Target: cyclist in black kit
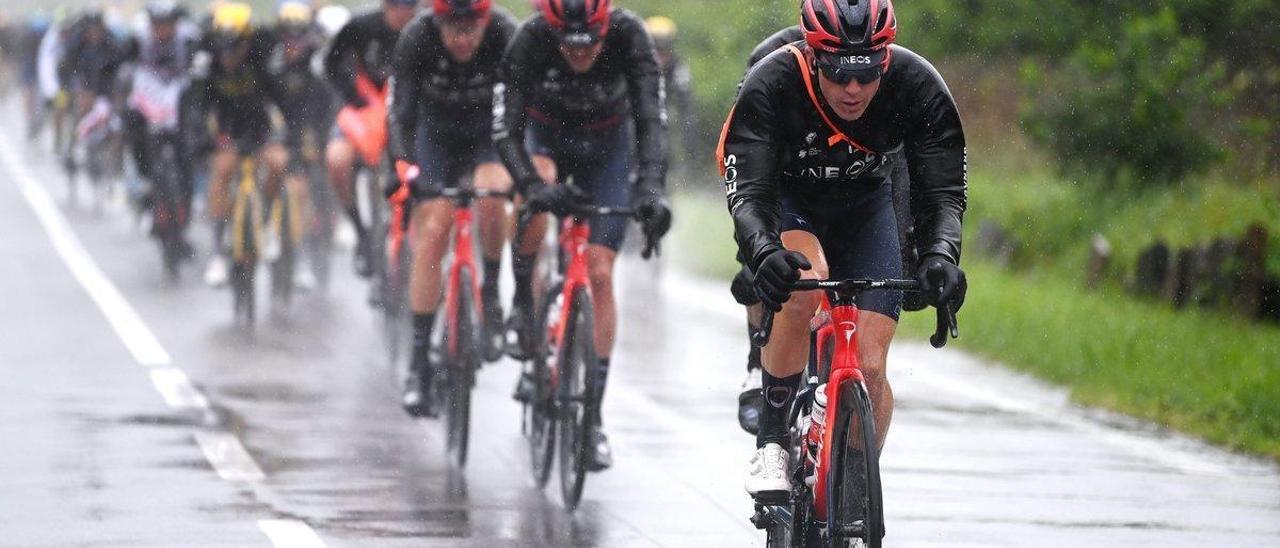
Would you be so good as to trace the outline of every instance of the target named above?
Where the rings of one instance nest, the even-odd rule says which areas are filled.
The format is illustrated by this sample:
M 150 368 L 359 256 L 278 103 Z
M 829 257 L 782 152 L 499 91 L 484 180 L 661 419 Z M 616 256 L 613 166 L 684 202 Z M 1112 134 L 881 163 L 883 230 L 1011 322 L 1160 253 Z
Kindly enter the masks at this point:
M 278 6 L 274 31 L 276 42 L 268 63 L 268 70 L 277 83 L 283 100 L 280 106 L 284 125 L 284 143 L 291 154 L 285 180 L 290 192 L 302 204 L 310 204 L 313 185 L 321 183 L 310 180 L 310 166 L 319 161 L 319 148 L 328 134 L 334 116 L 332 94 L 312 68 L 312 61 L 321 48 L 321 36 L 314 23 L 312 7 L 304 0 L 286 0 Z M 303 289 L 314 288 L 318 283 L 307 254 L 298 254 L 293 277 L 294 286 Z
M 382 88 L 391 74 L 391 60 L 400 32 L 416 14 L 418 9 L 418 0 L 383 0 L 381 9 L 354 16 L 334 38 L 324 59 L 325 75 L 344 103 L 358 108 L 365 106 L 366 100 L 357 93 L 356 81 L 358 77 L 368 78 L 375 86 Z M 373 272 L 367 252 L 369 235 L 365 234 L 356 208 L 353 182 L 356 153 L 354 147 L 335 126 L 326 151 L 326 159 L 331 183 L 357 232 L 358 242 L 355 257 L 357 274 L 367 277 Z
M 231 184 L 240 160 L 244 155 L 253 155 L 266 169 L 264 188 L 267 199 L 273 199 L 280 187 L 289 157 L 287 149 L 272 138 L 271 107 L 279 108 L 283 101 L 279 86 L 268 70 L 268 59 L 274 43 L 271 33 L 251 26 L 252 8 L 245 3 L 229 2 L 218 6 L 212 14 L 209 33 L 193 64 L 192 100 L 198 117 L 192 127 L 201 127 L 205 116 L 212 116 L 217 126 L 208 191 L 208 210 L 213 222 L 213 254 L 205 273 L 205 283 L 217 287 L 227 283 L 231 266 L 225 241 L 226 225 L 231 213 Z
M 499 69 L 500 84 L 495 88 L 494 135 L 501 157 L 532 211 L 565 211 L 578 193 L 587 192 L 597 206 L 635 207 L 648 235 L 656 240 L 670 228 L 671 216 L 665 195 L 665 121 L 661 75 L 654 48 L 641 20 L 629 11 L 612 7 L 610 0 L 538 0 L 539 12 L 520 27 Z M 604 390 L 617 322 L 612 283 L 613 265 L 625 234 L 627 219 L 601 216 L 590 219 L 591 238 L 587 256 L 594 300 L 595 346 L 601 360 L 600 397 Z M 533 266 L 547 220 L 541 215 L 513 244 L 516 293 L 509 322 L 509 352 L 518 357 L 528 355 Z M 612 465 L 612 457 L 597 413 L 591 435 L 593 450 L 591 469 L 600 470 Z M 517 397 L 528 397 L 532 384 L 526 376 L 517 389 Z M 561 183 L 572 176 L 573 187 Z
M 410 283 L 410 305 L 413 315 L 413 340 L 411 368 L 402 403 L 411 415 L 421 415 L 429 410 L 429 348 L 432 328 L 443 293 L 441 261 L 448 250 L 454 204 L 440 197 L 441 189 L 456 186 L 463 177 L 472 175 L 475 189 L 510 191 L 513 181 L 501 163 L 489 133 L 492 122 L 493 91 L 497 68 L 518 24 L 514 17 L 503 8 L 493 8 L 490 0 L 435 0 L 432 10 L 415 18 L 403 31 L 394 55 L 390 120 L 390 146 L 401 184 L 409 184 L 414 200 L 414 261 Z M 482 300 L 485 306 L 486 357 L 492 361 L 501 357 L 502 310 L 498 302 L 498 279 L 507 224 L 506 201 L 496 196 L 476 201 L 483 265 Z
M 777 312 L 770 343 L 762 351 L 764 393 L 756 451 L 749 467 L 746 488 L 752 495 L 790 491 L 786 416 L 809 353 L 809 323 L 821 301 L 818 292 L 789 293 L 790 283 L 803 278 L 901 278 L 903 273 L 889 178 L 893 166 L 889 154 L 902 148 L 910 171 L 920 262 L 916 273 L 931 304 L 945 303 L 958 310 L 967 285 L 959 267 L 961 219 L 966 205 L 965 142 L 956 106 L 939 73 L 919 55 L 892 43 L 897 31 L 891 0 L 803 0 L 801 21 L 805 39 L 769 54 L 750 71 L 725 124 L 718 152 L 740 252 L 754 273 L 754 290 L 764 306 Z M 892 394 L 885 375 L 885 361 L 901 307 L 901 292 L 882 290 L 865 292 L 859 302 L 859 358 L 872 399 L 881 446 L 892 415 Z

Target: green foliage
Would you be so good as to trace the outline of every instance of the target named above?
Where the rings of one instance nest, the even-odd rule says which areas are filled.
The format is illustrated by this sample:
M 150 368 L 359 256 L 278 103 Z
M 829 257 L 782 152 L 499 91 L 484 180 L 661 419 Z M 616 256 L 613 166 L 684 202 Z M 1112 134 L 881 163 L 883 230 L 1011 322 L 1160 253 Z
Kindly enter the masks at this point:
M 1027 82 L 1041 93 L 1030 101 L 1023 118 L 1031 138 L 1049 147 L 1060 165 L 1074 171 L 1100 173 L 1109 182 L 1126 175 L 1143 184 L 1176 182 L 1222 157 L 1219 149 L 1192 113 L 1206 107 L 1221 107 L 1227 100 L 1222 63 L 1208 61 L 1202 39 L 1182 34 L 1173 10 L 1165 9 L 1152 16 L 1134 18 L 1126 23 L 1121 35 L 1115 40 L 1082 44 L 1068 60 L 1065 69 L 1048 76 L 1027 71 Z

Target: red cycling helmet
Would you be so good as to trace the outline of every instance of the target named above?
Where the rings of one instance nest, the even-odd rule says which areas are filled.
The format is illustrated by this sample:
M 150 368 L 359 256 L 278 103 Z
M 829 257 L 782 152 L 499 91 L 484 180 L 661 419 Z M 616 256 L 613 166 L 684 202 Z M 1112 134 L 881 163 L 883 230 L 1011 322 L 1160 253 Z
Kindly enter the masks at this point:
M 803 0 L 801 7 L 801 26 L 807 43 L 815 52 L 820 59 L 820 68 L 826 62 L 829 68 L 843 72 L 855 73 L 882 72 L 888 68 L 890 57 L 890 47 L 896 36 L 896 20 L 891 0 Z
M 434 0 L 433 5 L 433 11 L 436 15 L 447 18 L 481 19 L 489 15 L 492 4 L 492 0 Z
M 603 39 L 608 30 L 612 5 L 611 0 L 535 0 L 539 11 L 559 35 L 563 44 L 572 47 L 583 47 L 593 45 Z

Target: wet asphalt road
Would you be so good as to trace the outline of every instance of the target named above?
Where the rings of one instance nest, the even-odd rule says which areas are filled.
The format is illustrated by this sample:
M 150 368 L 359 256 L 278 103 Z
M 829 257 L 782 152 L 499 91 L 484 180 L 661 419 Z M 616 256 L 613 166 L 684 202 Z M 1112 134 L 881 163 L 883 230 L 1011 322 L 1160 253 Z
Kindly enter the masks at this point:
M 518 369 L 506 361 L 486 367 L 479 375 L 470 462 L 462 472 L 446 465 L 438 423 L 406 419 L 397 406 L 398 375 L 386 359 L 363 286 L 349 272 L 347 255 L 337 256 L 334 283 L 327 295 L 306 295 L 283 317 L 267 318 L 252 337 L 231 328 L 229 294 L 204 287 L 192 267 L 177 287 L 163 281 L 156 250 L 119 205 L 97 215 L 84 206 L 67 206 L 64 181 L 45 152 L 9 137 L 20 118 L 12 117 L 0 132 L 1 303 L 0 314 L 0 546 L 750 546 L 764 541 L 746 520 L 752 508 L 741 488 L 741 473 L 753 441 L 738 430 L 734 414 L 745 346 L 741 319 L 723 286 L 626 260 L 621 280 L 624 327 L 604 414 L 618 462 L 612 470 L 589 477 L 582 506 L 572 515 L 563 510 L 554 478 L 545 493 L 532 488 L 516 404 L 508 397 Z M 1235 456 L 1131 420 L 1070 406 L 1061 392 L 953 351 L 938 352 L 918 343 L 899 343 L 889 362 L 899 407 L 883 459 L 890 546 L 1280 546 L 1280 471 L 1273 465 Z M 53 199 L 38 218 L 40 194 Z M 59 233 L 57 218 L 66 218 L 71 231 Z

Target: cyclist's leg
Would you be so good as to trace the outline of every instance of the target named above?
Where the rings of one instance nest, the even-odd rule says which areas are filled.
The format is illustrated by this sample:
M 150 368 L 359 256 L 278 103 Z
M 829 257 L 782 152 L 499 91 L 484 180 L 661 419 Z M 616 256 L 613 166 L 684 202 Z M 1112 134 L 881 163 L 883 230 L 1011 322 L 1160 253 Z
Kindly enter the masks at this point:
M 272 141 L 265 144 L 259 148 L 256 154 L 258 161 L 265 169 L 265 177 L 263 181 L 263 186 L 266 203 L 271 203 L 280 193 L 290 156 L 289 152 L 282 143 Z
M 332 131 L 325 152 L 325 160 L 330 183 L 357 236 L 357 245 L 354 256 L 357 273 L 367 277 L 372 270 L 372 266 L 366 259 L 366 249 L 369 244 L 365 226 L 361 221 L 359 211 L 355 200 L 354 177 L 357 158 L 355 148 L 341 133 L 335 125 Z
M 792 294 L 779 313 L 775 314 L 769 343 L 762 351 L 762 391 L 756 440 L 757 449 L 749 464 L 745 488 L 754 497 L 763 498 L 785 497 L 791 488 L 790 478 L 789 435 L 787 419 L 808 359 L 810 336 L 809 322 L 820 305 L 822 297 L 819 292 L 798 292 Z M 801 273 L 802 279 L 825 278 L 827 274 L 826 257 L 817 236 L 812 231 L 812 223 L 797 223 L 796 219 L 803 219 L 784 197 L 783 208 L 782 244 L 785 248 L 803 254 L 813 267 Z
M 234 145 L 225 143 L 213 152 L 210 159 L 210 177 L 207 190 L 207 208 L 211 223 L 211 258 L 205 272 L 205 282 L 215 287 L 226 283 L 229 268 L 227 256 L 226 237 L 228 220 L 231 214 L 232 205 L 230 188 L 237 171 L 239 154 Z
M 744 306 L 746 311 L 748 356 L 746 365 L 747 375 L 742 383 L 739 396 L 738 420 L 744 431 L 754 435 L 759 431 L 759 413 L 762 396 L 762 384 L 760 360 L 760 349 L 750 342 L 750 337 L 759 327 L 763 309 L 754 289 L 754 277 L 747 266 L 743 265 L 732 281 L 730 289 L 735 301 Z
M 522 232 L 514 235 L 511 246 L 513 259 L 512 270 L 515 283 L 515 291 L 507 326 L 507 353 L 514 356 L 524 356 L 532 341 L 525 339 L 531 335 L 526 327 L 532 322 L 533 291 L 532 279 L 538 255 L 550 222 L 550 214 L 541 214 L 533 217 Z M 557 184 L 559 169 L 548 148 L 544 146 L 539 126 L 531 123 L 526 132 L 526 146 L 530 149 L 532 162 L 540 178 L 549 184 Z M 523 382 L 517 391 L 517 398 L 532 388 Z
M 478 231 L 485 271 L 484 283 L 487 299 L 491 290 L 496 297 L 497 280 L 502 253 L 506 240 L 508 221 L 507 200 L 500 197 L 488 197 L 476 201 Z M 481 152 L 473 177 L 476 189 L 501 192 L 509 192 L 514 184 L 511 177 L 503 165 L 493 156 Z
M 830 254 L 832 276 L 838 278 L 894 279 L 903 276 L 896 218 L 889 189 L 886 185 L 861 198 L 840 217 L 844 222 L 833 223 Z M 901 291 L 871 290 L 859 296 L 859 361 L 874 408 L 878 444 L 882 447 L 889 429 L 893 410 L 893 395 L 886 373 L 887 352 L 896 330 L 902 302 Z
M 786 416 L 801 375 L 807 365 L 810 345 L 810 321 L 821 303 L 822 296 L 819 291 L 794 292 L 779 313 L 775 314 L 769 342 L 762 350 L 761 361 L 763 370 L 762 381 L 765 398 L 761 413 L 757 445 L 762 447 L 767 443 L 778 443 L 786 447 L 787 435 Z M 800 274 L 803 279 L 825 279 L 828 273 L 827 258 L 817 236 L 807 230 L 787 229 L 784 219 L 783 245 L 786 249 L 802 253 L 812 265 L 811 269 Z

